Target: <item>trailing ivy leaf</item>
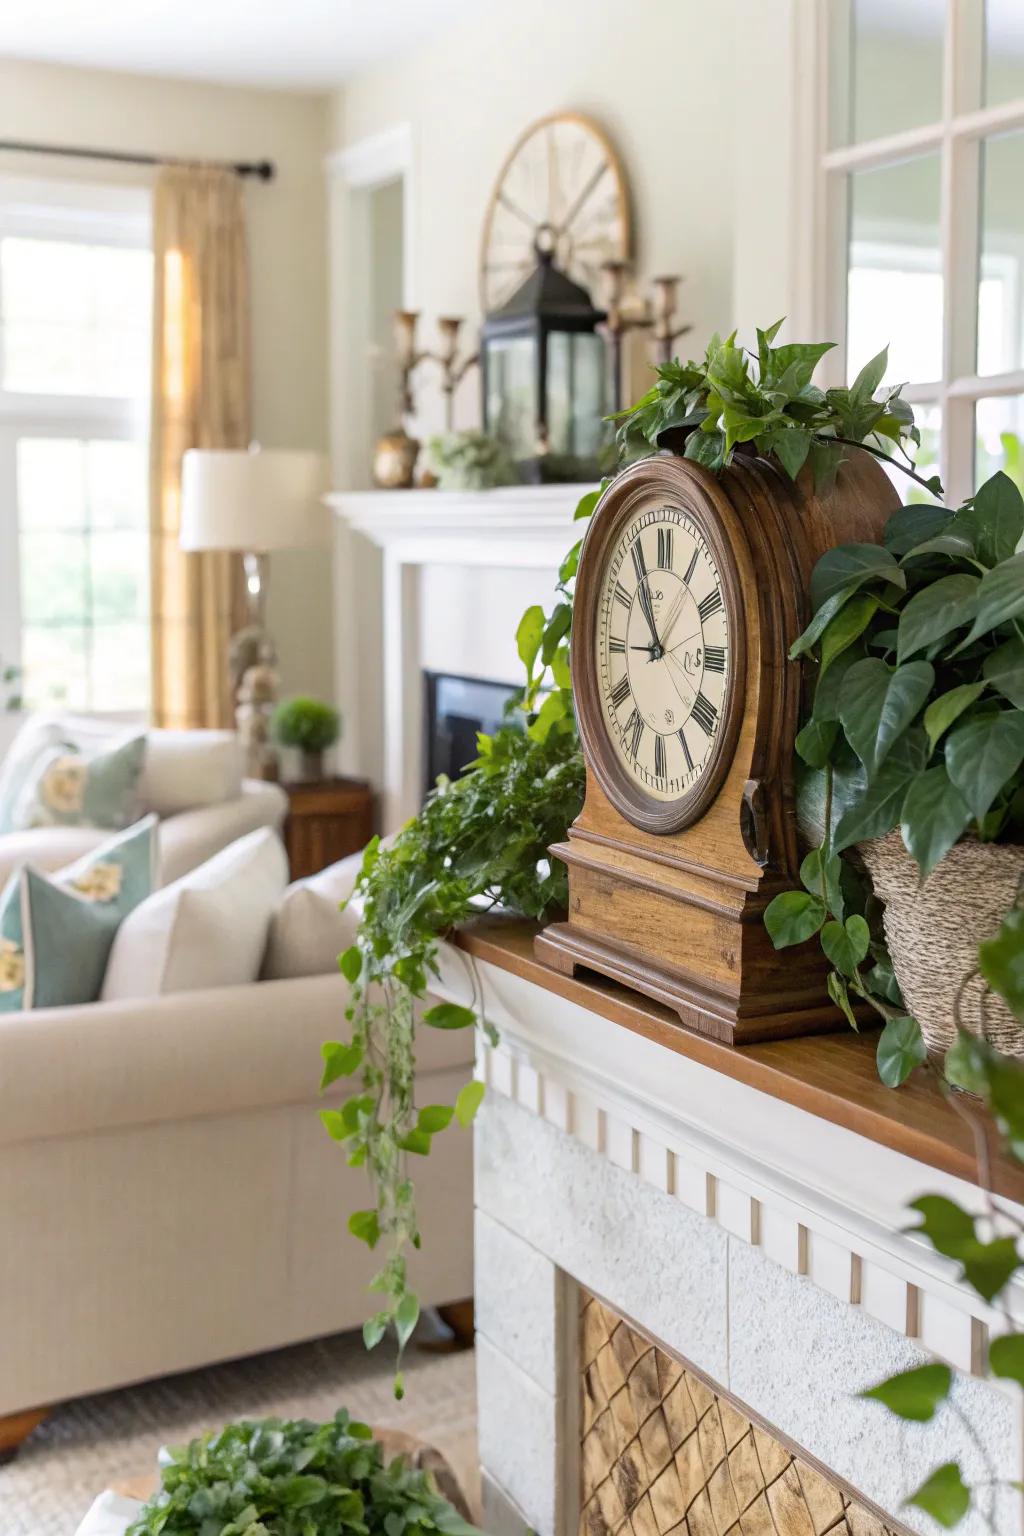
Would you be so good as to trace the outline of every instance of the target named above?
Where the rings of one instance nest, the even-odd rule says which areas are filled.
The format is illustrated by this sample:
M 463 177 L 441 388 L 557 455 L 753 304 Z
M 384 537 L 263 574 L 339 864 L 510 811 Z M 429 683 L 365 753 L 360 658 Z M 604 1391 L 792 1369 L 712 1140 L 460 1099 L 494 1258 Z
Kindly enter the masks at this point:
M 362 957 L 359 948 L 353 944 L 339 956 L 338 962 L 339 968 L 347 981 L 354 984 L 362 971 Z
M 394 1320 L 400 1349 L 404 1349 L 410 1338 L 418 1322 L 420 1313 L 419 1299 L 412 1292 L 406 1292 L 400 1300 L 396 1308 Z
M 956 727 L 948 736 L 945 746 L 945 762 L 950 779 L 957 787 L 977 821 L 981 822 L 990 808 L 995 797 L 1024 761 L 1024 713 L 1006 711 L 998 714 L 981 714 Z
M 1024 1021 L 1024 909 L 1017 907 L 1007 912 L 996 936 L 981 943 L 979 947 L 979 967 L 984 980 L 1006 1003 L 1017 1018 Z
M 860 1393 L 861 1398 L 878 1401 L 900 1418 L 916 1422 L 930 1422 L 939 1405 L 948 1397 L 952 1383 L 952 1373 L 949 1367 L 940 1363 L 930 1363 L 897 1374 Z
M 951 514 L 944 509 L 921 504 L 912 504 L 898 509 L 887 521 L 883 535 L 884 544 L 895 557 L 900 557 L 923 542 L 940 534 L 952 521 Z
M 528 677 L 532 678 L 534 665 L 541 647 L 545 625 L 545 618 L 543 610 L 540 605 L 533 605 L 527 609 L 523 615 L 516 632 L 516 641 L 518 654 L 527 672 Z
M 332 1139 L 339 1142 L 345 1140 L 350 1133 L 340 1112 L 336 1110 L 320 1110 L 320 1118 L 325 1128 Z
M 981 584 L 980 578 L 966 573 L 956 573 L 932 582 L 910 597 L 901 611 L 898 627 L 898 660 L 902 662 L 916 652 L 949 635 L 970 622 L 974 615 L 976 598 Z
M 985 573 L 980 580 L 975 599 L 972 628 L 956 649 L 959 653 L 974 641 L 1000 625 L 1024 614 L 1024 553 L 1013 556 Z
M 353 1236 L 366 1243 L 371 1250 L 375 1247 L 380 1237 L 380 1229 L 377 1210 L 359 1210 L 351 1214 L 348 1221 L 348 1230 Z
M 879 1037 L 876 1052 L 876 1065 L 879 1077 L 884 1084 L 891 1088 L 899 1087 L 916 1067 L 924 1064 L 926 1057 L 925 1044 L 917 1021 L 909 1015 L 888 1019 Z
M 1014 1238 L 998 1238 L 988 1242 L 978 1242 L 964 1245 L 963 1250 L 957 1255 L 963 1266 L 963 1276 L 974 1290 L 990 1303 L 1005 1287 L 1019 1266 L 1019 1258 Z
M 824 768 L 828 762 L 837 734 L 837 722 L 812 719 L 800 731 L 795 740 L 795 748 L 802 759 L 810 766 L 816 768 Z
M 927 1195 L 909 1203 L 922 1217 L 921 1225 L 910 1230 L 926 1237 L 938 1252 L 948 1257 L 957 1257 L 964 1243 L 976 1241 L 975 1219 L 953 1201 L 941 1196 Z
M 1014 482 L 1003 471 L 999 471 L 980 487 L 969 504 L 956 513 L 955 528 L 966 530 L 981 561 L 988 566 L 995 566 L 1013 555 L 1024 532 L 1024 500 Z
M 818 932 L 827 915 L 825 905 L 821 898 L 804 891 L 787 891 L 774 898 L 765 910 L 764 921 L 775 948 L 779 949 L 803 942 Z
M 816 610 L 833 595 L 841 591 L 854 592 L 871 580 L 880 580 L 899 589 L 906 589 L 906 577 L 890 552 L 878 544 L 847 544 L 826 551 L 815 565 L 810 584 L 810 597 L 812 608 Z
M 823 896 L 829 912 L 841 920 L 843 916 L 843 899 L 840 883 L 842 862 L 836 854 L 831 853 L 826 856 L 820 847 L 810 851 L 802 861 L 800 869 L 801 881 L 807 891 L 814 895 Z
M 385 1335 L 390 1314 L 384 1312 L 376 1314 L 364 1322 L 363 1329 L 363 1338 L 365 1347 L 369 1350 L 374 1349 L 381 1341 Z
M 840 707 L 840 719 L 847 738 L 864 765 L 870 780 L 882 765 L 896 741 L 911 723 L 925 702 L 934 684 L 934 669 L 925 661 L 910 662 L 894 671 L 879 658 L 869 657 L 851 667 L 846 676 Z
M 468 1127 L 473 1121 L 485 1095 L 485 1084 L 477 1079 L 473 1079 L 464 1085 L 457 1096 L 455 1106 L 455 1114 L 461 1126 Z
M 578 503 L 574 512 L 574 521 L 586 519 L 591 517 L 597 506 L 601 496 L 608 484 L 609 480 L 604 480 L 598 489 L 587 492 L 583 495 Z
M 418 1129 L 432 1135 L 444 1130 L 450 1124 L 455 1112 L 453 1107 L 441 1105 L 433 1105 L 425 1107 L 418 1112 L 417 1123 Z
M 919 1508 L 933 1518 L 946 1529 L 952 1529 L 964 1518 L 970 1506 L 970 1491 L 963 1482 L 958 1463 L 950 1462 L 938 1467 L 915 1492 L 904 1501 L 906 1505 Z
M 1024 1334 L 1016 1333 L 1008 1333 L 992 1340 L 989 1346 L 989 1366 L 994 1375 L 1000 1378 L 1014 1380 L 1024 1387 Z
M 779 428 L 758 438 L 758 448 L 767 455 L 773 454 L 781 464 L 791 479 L 795 481 L 808 457 L 812 441 L 810 432 L 795 426 Z
M 1005 642 L 986 657 L 982 670 L 985 681 L 1007 698 L 1018 709 L 1024 710 L 1024 640 L 1015 637 Z
M 417 1127 L 412 1129 L 397 1140 L 398 1147 L 403 1151 L 422 1156 L 429 1155 L 432 1143 L 432 1137 L 427 1132 Z
M 827 977 L 827 989 L 830 997 L 843 1013 L 849 1024 L 855 1031 L 859 1032 L 859 1026 L 850 1001 L 847 983 L 833 970 Z
M 960 560 L 973 561 L 975 551 L 970 539 L 966 534 L 947 531 L 938 534 L 913 547 L 902 558 L 902 564 L 930 555 L 944 555 Z
M 572 709 L 571 696 L 567 696 L 564 690 L 559 689 L 551 692 L 547 695 L 536 718 L 529 727 L 529 735 L 539 742 L 545 741 L 549 733 L 562 722 L 570 718 Z
M 870 938 L 868 926 L 863 917 L 853 913 L 844 923 L 832 920 L 825 923 L 821 931 L 821 942 L 823 950 L 832 965 L 845 976 L 850 977 L 868 953 Z
M 422 1022 L 434 1028 L 447 1029 L 457 1029 L 469 1027 L 476 1023 L 476 1015 L 472 1009 L 450 1003 L 441 1003 L 422 1013 Z
M 559 566 L 559 583 L 564 585 L 574 578 L 578 569 L 579 557 L 582 546 L 582 540 L 578 540 Z
M 879 606 L 878 598 L 863 594 L 858 594 L 851 598 L 826 627 L 821 639 L 820 658 L 820 670 L 822 675 L 837 657 L 856 641 L 868 626 Z
M 889 957 L 884 955 L 879 957 L 865 978 L 870 991 L 875 995 L 898 1006 L 902 1005 L 903 1000 Z
M 352 1075 L 362 1063 L 364 1053 L 362 1045 L 358 1043 L 347 1045 L 337 1042 L 326 1042 L 322 1047 L 324 1066 L 320 1086 L 321 1092 L 340 1078 Z
M 924 880 L 959 839 L 969 823 L 971 814 L 967 803 L 942 764 L 927 770 L 911 783 L 904 799 L 901 814 L 901 830 L 905 846 L 918 865 Z
M 986 682 L 962 684 L 950 690 L 932 701 L 924 712 L 923 722 L 932 750 L 944 733 L 981 694 L 985 690 Z

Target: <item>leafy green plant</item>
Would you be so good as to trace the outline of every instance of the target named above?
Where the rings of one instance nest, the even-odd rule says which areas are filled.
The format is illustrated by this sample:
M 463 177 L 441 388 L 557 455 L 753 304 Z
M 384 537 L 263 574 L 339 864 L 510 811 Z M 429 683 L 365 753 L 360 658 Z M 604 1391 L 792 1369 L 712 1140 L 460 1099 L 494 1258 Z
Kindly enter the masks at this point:
M 819 490 L 829 486 L 841 461 L 843 445 L 858 445 L 886 460 L 900 453 L 899 466 L 932 494 L 941 495 L 939 478 L 919 479 L 907 448 L 920 442 L 911 407 L 900 398 L 900 386 L 886 388 L 875 398 L 887 366 L 887 349 L 867 363 L 851 386 L 822 390 L 811 381 L 817 365 L 835 343 L 773 345 L 782 320 L 764 330 L 757 329 L 758 351 L 755 359 L 735 341 L 735 332 L 724 341 L 715 334 L 702 361 L 682 364 L 677 360 L 658 366 L 656 383 L 635 405 L 617 415 L 619 448 L 625 458 L 635 458 L 661 446 L 680 447 L 685 456 L 717 471 L 729 463 L 735 451 L 748 445 L 759 454 L 776 458 L 793 480 L 809 462 Z
M 426 466 L 436 477 L 442 490 L 483 489 L 517 484 L 518 476 L 514 464 L 506 448 L 496 439 L 480 431 L 464 431 L 435 436 L 428 441 L 426 451 Z
M 778 949 L 817 937 L 833 967 L 829 993 L 852 1024 L 851 994 L 871 1004 L 888 1020 L 879 1045 L 879 1071 L 895 1087 L 925 1058 L 917 1023 L 905 1015 L 883 947 L 868 921 L 871 912 L 842 853 L 897 826 L 924 879 L 962 837 L 1019 841 L 1024 835 L 1024 552 L 1016 553 L 1024 531 L 1024 499 L 1006 475 L 998 473 L 955 513 L 938 506 L 912 505 L 897 511 L 885 526 L 884 545 L 843 545 L 822 555 L 811 580 L 812 621 L 790 651 L 793 658 L 814 657 L 818 667 L 810 716 L 797 739 L 797 751 L 808 766 L 824 773 L 826 814 L 823 843 L 806 856 L 801 869 L 802 889 L 779 894 L 766 910 L 765 923 Z
M 387 1464 L 370 1428 L 340 1410 L 328 1424 L 274 1419 L 236 1422 L 173 1451 L 162 1469 L 160 1490 L 145 1504 L 127 1536 L 369 1536 L 383 1533 L 388 1536 L 477 1536 L 476 1532 L 437 1491 L 428 1473 L 409 1467 L 402 1457 Z
M 323 702 L 307 696 L 295 696 L 281 702 L 274 711 L 271 728 L 275 739 L 282 745 L 298 749 L 305 753 L 316 754 L 329 749 L 338 739 L 340 732 L 340 717 L 338 711 Z
M 486 1025 L 475 970 L 467 960 L 468 1006 L 445 1003 L 422 1009 L 430 978 L 437 973 L 437 943 L 463 920 L 497 905 L 542 920 L 568 900 L 565 869 L 548 858 L 548 846 L 561 839 L 582 805 L 584 774 L 572 706 L 568 659 L 572 591 L 579 551 L 577 542 L 561 567 L 557 600 L 549 616 L 537 605 L 524 613 L 515 638 L 527 677 L 514 702 L 511 720 L 492 736 L 479 736 L 477 759 L 459 780 L 441 780 L 423 808 L 388 847 L 375 838 L 367 847 L 353 897 L 363 908 L 357 942 L 340 957 L 341 970 L 350 983 L 350 1041 L 325 1043 L 322 1087 L 358 1075 L 359 1087 L 339 1108 L 321 1111 L 326 1131 L 345 1148 L 350 1165 L 367 1167 L 375 1204 L 349 1216 L 349 1231 L 383 1256 L 372 1286 L 385 1303 L 364 1325 L 364 1340 L 371 1349 L 391 1330 L 401 1354 L 419 1318 L 419 1300 L 409 1286 L 407 1255 L 421 1244 L 408 1159 L 429 1154 L 433 1136 L 470 1125 L 484 1093 L 480 1082 L 468 1082 L 452 1105 L 415 1105 L 415 1034 L 418 1026 L 447 1029 Z M 576 516 L 589 517 L 600 494 L 594 491 L 582 499 Z
M 16 665 L 0 665 L 0 695 L 3 699 L 3 712 L 12 713 L 18 712 L 22 707 L 22 698 L 20 690 L 21 678 L 21 669 Z

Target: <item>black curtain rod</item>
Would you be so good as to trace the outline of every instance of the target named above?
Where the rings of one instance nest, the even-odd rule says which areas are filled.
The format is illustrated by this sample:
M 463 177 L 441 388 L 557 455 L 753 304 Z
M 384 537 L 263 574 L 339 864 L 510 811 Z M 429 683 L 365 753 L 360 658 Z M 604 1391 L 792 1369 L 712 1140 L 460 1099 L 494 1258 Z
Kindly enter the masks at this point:
M 251 177 L 268 183 L 275 177 L 275 165 L 267 160 L 253 162 L 191 161 L 185 158 L 42 144 L 22 141 L 0 140 L 0 152 L 14 152 L 93 160 L 135 165 L 152 166 L 199 164 L 229 169 L 241 177 Z

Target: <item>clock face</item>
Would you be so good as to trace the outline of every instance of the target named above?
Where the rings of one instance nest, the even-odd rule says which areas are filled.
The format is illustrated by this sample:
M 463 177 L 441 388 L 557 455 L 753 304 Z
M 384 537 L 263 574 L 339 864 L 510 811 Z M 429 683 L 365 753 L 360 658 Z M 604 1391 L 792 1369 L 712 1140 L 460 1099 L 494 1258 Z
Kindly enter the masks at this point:
M 724 573 L 696 519 L 679 507 L 664 505 L 639 511 L 626 520 L 607 552 L 599 589 L 595 641 L 596 679 L 604 726 L 617 767 L 644 798 L 665 804 L 694 799 L 717 761 L 733 685 L 735 636 L 731 633 Z

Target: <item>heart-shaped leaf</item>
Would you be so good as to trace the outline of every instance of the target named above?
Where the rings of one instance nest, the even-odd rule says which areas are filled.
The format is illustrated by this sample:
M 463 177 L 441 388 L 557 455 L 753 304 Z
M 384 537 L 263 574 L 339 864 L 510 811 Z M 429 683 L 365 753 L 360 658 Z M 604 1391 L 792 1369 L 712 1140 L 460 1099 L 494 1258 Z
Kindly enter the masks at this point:
M 985 680 L 1019 709 L 1024 710 L 1024 640 L 1014 638 L 1003 643 L 987 656 L 982 669 Z
M 810 766 L 816 768 L 823 768 L 827 763 L 837 735 L 837 725 L 835 721 L 823 721 L 812 718 L 800 731 L 795 740 L 795 748 L 800 757 Z
M 880 1034 L 876 1050 L 876 1065 L 879 1077 L 885 1085 L 894 1088 L 900 1086 L 915 1068 L 926 1061 L 926 1050 L 919 1026 L 916 1020 L 908 1016 L 889 1018 Z
M 485 1085 L 481 1081 L 474 1079 L 464 1085 L 456 1097 L 455 1110 L 456 1116 L 460 1124 L 465 1128 L 471 1124 L 485 1096 Z
M 871 580 L 881 580 L 900 589 L 906 588 L 906 577 L 891 553 L 882 546 L 875 544 L 846 544 L 829 550 L 820 557 L 813 571 L 810 584 L 810 595 L 812 607 L 815 611 L 834 594 L 845 591 L 849 595 Z
M 924 713 L 923 722 L 932 750 L 944 733 L 979 696 L 987 686 L 985 682 L 959 685 L 933 700 Z
M 845 976 L 852 976 L 860 963 L 868 953 L 870 938 L 868 926 L 864 918 L 854 913 L 842 923 L 833 920 L 825 923 L 821 932 L 821 942 L 823 950 L 833 966 Z
M 765 925 L 777 949 L 804 942 L 818 932 L 827 915 L 825 905 L 821 898 L 804 891 L 788 891 L 777 896 L 766 908 L 764 916 Z
M 951 523 L 951 516 L 945 509 L 924 504 L 912 504 L 899 509 L 890 517 L 885 526 L 883 537 L 885 545 L 893 555 L 899 557 L 924 542 L 940 534 Z
M 898 1417 L 917 1422 L 927 1422 L 932 1419 L 939 1404 L 948 1397 L 952 1383 L 952 1373 L 949 1367 L 940 1363 L 931 1363 L 896 1374 L 860 1394 L 863 1398 L 880 1402 Z
M 988 566 L 994 566 L 1012 557 L 1024 531 L 1024 501 L 1018 488 L 1005 472 L 999 471 L 983 484 L 975 494 L 972 503 L 957 513 L 953 531 L 964 530 L 972 542 L 980 560 Z
M 998 626 L 1024 614 L 1024 552 L 1005 560 L 993 569 L 986 572 L 980 580 L 973 607 L 973 624 L 968 634 L 956 648 L 959 652 L 975 640 Z
M 450 1124 L 455 1112 L 453 1107 L 441 1105 L 431 1105 L 423 1108 L 418 1112 L 417 1125 L 418 1129 L 430 1135 L 443 1131 Z
M 821 637 L 820 656 L 820 676 L 824 674 L 836 658 L 859 638 L 873 618 L 879 606 L 878 598 L 863 594 L 858 594 L 850 599 L 827 625 Z
M 915 1492 L 906 1499 L 906 1504 L 920 1509 L 931 1516 L 946 1529 L 952 1529 L 964 1518 L 970 1506 L 970 1491 L 963 1482 L 958 1463 L 950 1462 L 938 1467 Z
M 950 779 L 960 792 L 976 820 L 980 822 L 989 810 L 996 796 L 1024 761 L 1024 713 L 1005 711 L 997 714 L 982 713 L 956 727 L 948 736 L 945 747 L 946 766 Z
M 991 989 L 1002 997 L 1018 1019 L 1024 1020 L 1024 909 L 1017 907 L 1007 912 L 995 937 L 985 941 L 979 947 L 979 963 L 982 976 Z
M 342 1077 L 353 1075 L 363 1060 L 363 1047 L 357 1043 L 346 1045 L 339 1042 L 325 1042 L 322 1047 L 324 1066 L 320 1087 L 322 1091 Z
M 449 1030 L 470 1027 L 476 1023 L 476 1015 L 472 1009 L 450 1003 L 441 1003 L 424 1012 L 421 1020 L 430 1027 Z
M 380 1234 L 378 1215 L 376 1210 L 368 1210 L 354 1211 L 350 1216 L 348 1222 L 348 1229 L 351 1234 L 367 1244 L 372 1250 L 379 1240 Z
M 400 1350 L 404 1348 L 412 1334 L 419 1319 L 420 1311 L 420 1304 L 417 1296 L 410 1292 L 404 1292 L 395 1310 L 394 1319 Z
M 904 798 L 900 820 L 904 844 L 918 865 L 924 880 L 964 833 L 971 818 L 970 809 L 959 789 L 952 783 L 944 766 L 939 765 L 927 770 L 911 783 Z
M 848 740 L 863 763 L 870 780 L 882 765 L 896 741 L 911 723 L 925 702 L 934 684 L 934 671 L 929 663 L 920 660 L 905 664 L 894 671 L 878 657 L 868 657 L 851 667 L 846 677 L 839 708 L 841 722 Z
M 1004 1379 L 1013 1379 L 1024 1387 L 1024 1334 L 1010 1333 L 992 1340 L 989 1347 L 989 1365 L 994 1375 Z
M 932 582 L 911 596 L 901 611 L 898 628 L 898 660 L 902 662 L 918 651 L 954 632 L 971 621 L 975 613 L 975 603 L 982 579 L 966 573 L 957 573 Z
M 839 819 L 835 833 L 834 846 L 837 853 L 856 843 L 884 835 L 899 823 L 903 804 L 909 784 L 923 768 L 928 756 L 927 740 L 922 728 L 915 726 L 902 737 L 870 785 L 865 788 L 857 782 L 853 784 L 847 807 Z

